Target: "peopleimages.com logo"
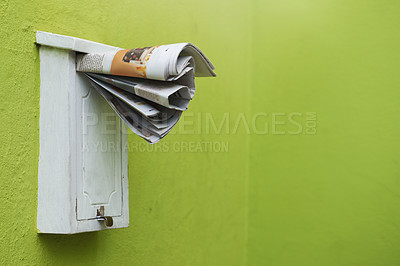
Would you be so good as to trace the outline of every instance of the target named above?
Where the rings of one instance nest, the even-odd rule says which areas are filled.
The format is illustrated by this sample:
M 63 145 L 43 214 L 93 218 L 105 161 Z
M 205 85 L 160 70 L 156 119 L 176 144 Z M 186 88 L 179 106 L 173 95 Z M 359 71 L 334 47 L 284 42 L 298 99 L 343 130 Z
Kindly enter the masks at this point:
M 126 147 L 121 148 L 129 151 L 168 152 L 228 152 L 230 145 L 228 136 L 233 135 L 263 135 L 267 136 L 284 135 L 288 136 L 293 135 L 312 136 L 317 134 L 318 118 L 316 112 L 258 112 L 251 115 L 244 113 L 233 114 L 228 112 L 220 114 L 185 112 L 177 124 L 168 135 L 192 135 L 194 139 L 189 141 L 176 139 L 167 137 L 155 145 L 151 145 L 144 141 L 138 142 L 129 142 Z M 103 113 L 99 115 L 93 113 L 86 116 L 86 127 L 83 134 L 87 134 L 90 127 L 94 127 L 103 134 L 116 134 L 117 116 L 113 113 Z M 92 143 L 88 143 L 83 147 L 83 151 L 106 152 L 112 151 L 120 147 L 115 147 L 115 142 L 110 142 L 96 141 Z M 123 127 L 122 134 L 133 134 L 128 128 Z M 200 141 L 195 141 L 195 135 L 207 136 Z
M 274 113 L 258 112 L 250 116 L 243 113 L 241 113 L 234 115 L 228 112 L 221 115 L 215 115 L 211 113 L 199 113 L 195 114 L 191 113 L 185 113 L 180 120 L 178 124 L 175 132 L 171 132 L 171 134 L 189 135 L 194 134 L 199 134 L 203 135 L 214 134 L 218 135 L 223 134 L 228 134 L 232 135 L 239 134 L 276 135 L 297 135 L 301 134 L 310 135 L 315 135 L 317 132 L 317 112 L 307 112 L 303 113 L 299 112 L 291 112 L 287 113 L 283 112 L 272 112 Z

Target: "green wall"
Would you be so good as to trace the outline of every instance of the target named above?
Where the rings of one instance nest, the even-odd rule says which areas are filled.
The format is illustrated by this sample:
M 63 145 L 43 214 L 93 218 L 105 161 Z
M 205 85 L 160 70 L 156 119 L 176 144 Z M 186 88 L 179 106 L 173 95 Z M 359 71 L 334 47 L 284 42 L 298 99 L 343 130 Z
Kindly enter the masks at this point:
M 277 119 L 287 124 L 278 126 L 278 131 L 296 131 L 286 117 L 294 111 L 304 115 L 295 119 L 302 124 L 305 133 L 307 112 L 317 112 L 317 134 L 282 134 L 252 135 L 250 141 L 249 188 L 248 265 L 255 265 L 316 265 L 350 265 L 400 265 L 400 170 L 399 166 L 400 150 L 400 103 L 400 66 L 400 1 L 312 0 L 266 1 L 254 1 L 252 26 L 254 39 L 252 48 L 254 67 L 252 72 L 251 109 L 253 114 L 262 111 L 269 113 L 287 113 Z
M 205 121 L 207 111 L 215 116 L 215 122 L 226 112 L 238 112 L 246 106 L 247 92 L 240 93 L 248 81 L 249 71 L 235 66 L 237 47 L 230 44 L 246 47 L 249 38 L 247 17 L 243 17 L 241 3 L 208 1 L 196 6 L 189 1 L 53 1 L 0 1 L 0 38 L 2 42 L 0 52 L 1 63 L 0 80 L 1 117 L 0 154 L 2 217 L 0 249 L 0 264 L 60 264 L 79 263 L 105 265 L 109 264 L 164 265 L 200 265 L 243 264 L 245 259 L 246 218 L 245 183 L 247 171 L 247 136 L 241 129 L 235 135 L 216 134 L 212 131 L 207 134 L 198 133 L 197 113 L 202 113 L 201 120 Z M 211 59 L 217 67 L 219 78 L 198 80 L 195 101 L 191 104 L 184 129 L 178 128 L 159 145 L 164 151 L 143 150 L 149 146 L 140 138 L 131 134 L 128 138 L 131 150 L 129 154 L 130 228 L 69 236 L 37 235 L 36 228 L 38 147 L 39 87 L 39 64 L 38 49 L 34 43 L 36 30 L 40 30 L 79 37 L 121 47 L 133 47 L 189 41 L 199 46 Z M 229 142 L 229 152 L 208 152 L 174 151 L 174 145 L 190 141 Z M 164 149 L 166 142 L 170 147 L 169 152 Z M 187 134 L 195 129 L 196 135 Z
M 398 170 L 400 121 L 397 114 L 400 110 L 399 97 L 400 1 L 351 0 L 221 1 L 107 1 L 42 1 L 0 0 L 0 38 L 1 42 L 0 103 L 1 132 L 0 137 L 0 209 L 2 214 L 0 250 L 0 264 L 50 264 L 227 265 L 400 265 L 400 215 L 400 174 Z M 198 79 L 196 96 L 189 109 L 171 135 L 155 146 L 148 146 L 137 136 L 129 134 L 130 228 L 68 236 L 40 235 L 36 234 L 37 172 L 39 145 L 39 65 L 38 48 L 34 43 L 36 29 L 79 37 L 126 48 L 157 44 L 189 41 L 198 45 L 215 64 L 218 77 L 213 79 Z M 210 150 L 199 152 L 183 147 L 192 143 L 228 145 L 228 150 Z

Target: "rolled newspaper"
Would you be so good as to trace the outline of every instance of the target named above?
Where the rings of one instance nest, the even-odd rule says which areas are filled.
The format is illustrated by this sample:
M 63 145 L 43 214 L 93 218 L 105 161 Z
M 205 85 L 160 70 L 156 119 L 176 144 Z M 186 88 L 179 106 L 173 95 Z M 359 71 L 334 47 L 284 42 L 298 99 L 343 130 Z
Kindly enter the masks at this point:
M 77 71 L 116 75 L 123 76 L 146 78 L 155 80 L 170 81 L 177 79 L 189 71 L 194 70 L 195 77 L 206 77 L 217 76 L 214 72 L 214 67 L 207 57 L 202 53 L 200 49 L 190 43 L 179 43 L 173 44 L 141 48 L 120 50 L 115 52 L 88 54 L 78 56 Z
M 194 77 L 215 77 L 214 67 L 207 57 L 195 45 L 188 43 L 173 44 L 140 48 L 119 50 L 115 52 L 84 54 L 77 55 L 77 71 L 84 72 L 95 89 L 105 98 L 107 102 L 134 133 L 151 143 L 156 143 L 168 133 L 178 121 L 182 112 L 186 110 L 195 93 Z

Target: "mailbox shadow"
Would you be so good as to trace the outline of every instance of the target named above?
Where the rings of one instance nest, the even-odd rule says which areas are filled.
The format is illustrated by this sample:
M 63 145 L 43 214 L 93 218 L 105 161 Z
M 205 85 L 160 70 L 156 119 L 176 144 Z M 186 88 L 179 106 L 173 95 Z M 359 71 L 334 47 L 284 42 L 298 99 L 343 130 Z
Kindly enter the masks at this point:
M 89 262 L 93 263 L 95 259 L 98 251 L 97 245 L 98 241 L 98 232 L 89 232 L 85 233 L 82 233 L 70 235 L 42 234 L 38 234 L 37 239 L 43 257 L 46 258 L 46 261 L 58 261 L 64 264 L 73 264 L 85 262 Z

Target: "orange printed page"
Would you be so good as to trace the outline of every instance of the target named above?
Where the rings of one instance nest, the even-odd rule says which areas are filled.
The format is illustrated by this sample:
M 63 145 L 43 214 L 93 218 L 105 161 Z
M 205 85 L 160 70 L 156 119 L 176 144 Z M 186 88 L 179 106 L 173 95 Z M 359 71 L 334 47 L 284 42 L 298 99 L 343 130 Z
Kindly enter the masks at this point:
M 149 59 L 152 52 L 156 47 L 143 47 L 145 48 L 127 49 L 118 51 L 115 55 L 112 62 L 110 73 L 113 75 L 136 77 L 146 78 L 146 63 Z

